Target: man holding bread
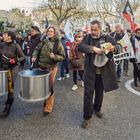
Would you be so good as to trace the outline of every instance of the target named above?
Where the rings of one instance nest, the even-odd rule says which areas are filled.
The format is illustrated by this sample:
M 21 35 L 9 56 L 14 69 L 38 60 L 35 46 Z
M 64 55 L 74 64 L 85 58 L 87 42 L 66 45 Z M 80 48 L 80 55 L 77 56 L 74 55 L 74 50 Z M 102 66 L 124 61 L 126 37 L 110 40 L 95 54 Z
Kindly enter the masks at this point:
M 84 82 L 84 105 L 83 109 L 84 113 L 83 117 L 84 119 L 82 123 L 82 128 L 87 128 L 89 125 L 93 114 L 94 112 L 97 117 L 102 118 L 101 107 L 102 107 L 103 97 L 103 91 L 108 92 L 114 90 L 118 88 L 116 72 L 115 71 L 115 65 L 113 61 L 113 53 L 116 51 L 115 46 L 116 43 L 113 38 L 112 38 L 108 35 L 103 34 L 101 24 L 98 20 L 95 20 L 91 22 L 91 33 L 85 36 L 85 37 L 78 47 L 78 51 L 85 53 L 85 69 L 83 78 Z M 95 94 L 94 105 L 93 102 L 93 94 L 95 90 Z

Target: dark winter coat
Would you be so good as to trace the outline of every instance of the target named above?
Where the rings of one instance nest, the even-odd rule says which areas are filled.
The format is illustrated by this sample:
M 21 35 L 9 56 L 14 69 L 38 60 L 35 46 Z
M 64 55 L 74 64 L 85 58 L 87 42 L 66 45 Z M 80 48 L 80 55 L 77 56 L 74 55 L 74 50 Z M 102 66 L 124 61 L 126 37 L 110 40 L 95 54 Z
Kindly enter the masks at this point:
M 95 53 L 93 53 L 92 48 L 94 46 L 101 48 L 100 47 L 100 42 L 109 42 L 115 45 L 116 43 L 110 36 L 106 35 L 102 35 L 97 39 L 93 39 L 90 33 L 89 35 L 85 36 L 85 37 L 82 42 L 78 45 L 78 51 L 85 53 L 85 60 L 84 77 L 83 77 L 85 89 L 86 90 L 90 89 L 89 90 L 93 88 L 95 84 L 96 68 L 96 66 L 94 64 Z M 106 65 L 100 68 L 102 80 L 103 81 L 103 85 L 105 92 L 108 92 L 117 89 L 118 87 L 117 79 L 115 69 L 115 65 L 112 58 L 113 58 L 113 54 L 111 53 L 109 53 L 108 56 L 109 60 Z
M 31 37 L 30 50 L 30 55 L 31 57 L 36 47 L 41 41 L 41 34 L 36 34 L 36 35 Z
M 71 46 L 69 55 L 70 63 L 70 69 L 74 71 L 84 70 L 84 54 L 78 51 L 78 46 L 80 42 L 73 42 Z M 80 65 L 82 66 L 77 68 L 73 67 L 72 63 L 73 59 L 74 61 L 75 59 L 80 60 L 82 65 Z
M 18 61 L 20 63 L 24 63 L 22 62 L 26 59 L 25 58 L 24 54 L 21 48 L 17 43 L 11 42 L 9 43 L 4 42 L 0 43 L 0 68 L 3 69 L 10 69 L 15 67 L 18 65 Z M 14 64 L 10 64 L 10 59 L 13 59 L 17 62 Z

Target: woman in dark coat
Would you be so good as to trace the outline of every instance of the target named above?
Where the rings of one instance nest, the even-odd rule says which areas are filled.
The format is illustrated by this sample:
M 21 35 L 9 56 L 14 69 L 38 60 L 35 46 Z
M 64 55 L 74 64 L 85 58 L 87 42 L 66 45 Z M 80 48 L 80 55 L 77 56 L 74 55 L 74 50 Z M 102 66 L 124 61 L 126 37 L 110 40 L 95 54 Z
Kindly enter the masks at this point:
M 84 85 L 84 84 L 82 80 L 84 69 L 84 54 L 78 51 L 78 46 L 82 40 L 84 35 L 82 31 L 79 31 L 75 36 L 75 40 L 72 44 L 70 50 L 69 58 L 70 60 L 70 68 L 73 72 L 73 82 L 74 84 L 72 88 L 73 91 L 78 89 L 77 82 L 77 73 L 80 77 L 80 81 L 81 79 L 82 88 Z M 80 67 L 80 65 L 75 67 L 75 63 L 74 62 L 76 61 L 80 61 L 81 65 Z

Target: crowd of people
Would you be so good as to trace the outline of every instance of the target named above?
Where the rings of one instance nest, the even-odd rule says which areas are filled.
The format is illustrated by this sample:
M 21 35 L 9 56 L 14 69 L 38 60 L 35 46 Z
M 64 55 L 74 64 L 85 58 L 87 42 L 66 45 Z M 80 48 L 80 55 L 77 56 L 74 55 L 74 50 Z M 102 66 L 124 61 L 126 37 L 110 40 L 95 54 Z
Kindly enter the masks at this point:
M 71 88 L 72 92 L 78 89 L 77 80 L 81 81 L 81 85 L 84 89 L 84 107 L 83 109 L 84 113 L 83 117 L 82 128 L 87 128 L 94 112 L 99 118 L 103 118 L 102 117 L 101 109 L 103 100 L 103 93 L 114 90 L 118 88 L 118 82 L 121 82 L 122 75 L 129 76 L 129 62 L 133 63 L 133 68 L 134 86 L 137 87 L 138 85 L 138 79 L 140 82 L 140 62 L 137 62 L 136 58 L 121 60 L 118 65 L 115 65 L 113 58 L 113 54 L 119 53 L 120 49 L 116 45 L 122 45 L 118 43 L 123 37 L 125 33 L 124 32 L 122 25 L 117 23 L 113 32 L 103 32 L 102 25 L 98 20 L 91 21 L 91 29 L 90 33 L 81 30 L 77 30 L 74 35 L 74 40 L 72 43 L 67 37 L 62 29 L 60 30 L 53 26 L 50 26 L 46 29 L 44 34 L 41 34 L 40 29 L 36 26 L 31 26 L 31 32 L 22 34 L 20 33 L 15 33 L 11 31 L 7 31 L 0 34 L 0 70 L 8 70 L 8 94 L 4 109 L 0 113 L 0 117 L 6 117 L 10 114 L 10 110 L 13 103 L 14 97 L 14 83 L 17 71 L 16 71 L 19 66 L 24 69 L 28 69 L 33 62 L 34 68 L 38 68 L 42 70 L 51 72 L 50 79 L 49 83 L 50 95 L 44 102 L 43 107 L 43 115 L 45 116 L 51 113 L 53 109 L 55 97 L 54 94 L 54 83 L 59 69 L 57 80 L 58 82 L 65 79 L 70 77 L 70 71 L 72 71 L 73 86 Z M 140 42 L 140 28 L 137 28 L 134 34 L 129 28 L 127 31 L 135 53 L 135 38 Z M 100 46 L 105 43 L 108 43 L 107 54 L 105 52 Z M 93 102 L 93 94 L 95 90 L 95 94 L 94 105 Z M 99 61 L 100 58 L 104 58 L 100 64 Z

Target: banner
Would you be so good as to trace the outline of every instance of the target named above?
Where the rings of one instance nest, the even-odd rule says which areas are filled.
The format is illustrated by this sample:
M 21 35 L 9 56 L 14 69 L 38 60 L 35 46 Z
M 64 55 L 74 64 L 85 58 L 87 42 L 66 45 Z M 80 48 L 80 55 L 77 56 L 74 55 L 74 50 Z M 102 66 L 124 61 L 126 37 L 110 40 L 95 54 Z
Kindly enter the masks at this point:
M 121 49 L 120 50 L 122 51 L 119 51 L 119 54 L 114 54 L 113 58 L 114 56 L 114 61 L 119 61 L 125 59 L 135 58 L 135 56 L 133 48 L 127 33 L 125 33 L 124 37 L 119 41 L 118 42 L 120 45 Z
M 140 63 L 140 40 L 139 42 L 136 38 L 135 40 L 135 56 L 137 60 L 138 63 Z
M 72 42 L 74 41 L 74 38 L 72 30 L 72 25 L 68 19 L 64 27 L 64 31 L 67 38 Z

